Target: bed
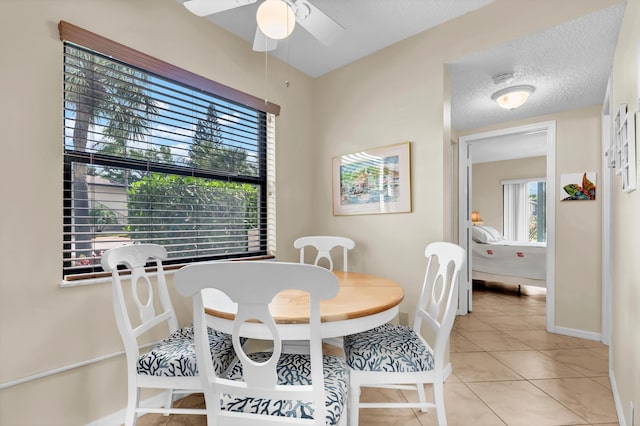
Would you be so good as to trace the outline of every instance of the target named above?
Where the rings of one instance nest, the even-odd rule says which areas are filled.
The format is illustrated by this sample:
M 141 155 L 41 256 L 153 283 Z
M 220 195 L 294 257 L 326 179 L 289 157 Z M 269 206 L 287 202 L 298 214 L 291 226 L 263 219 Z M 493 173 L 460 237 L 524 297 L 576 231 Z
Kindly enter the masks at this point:
M 515 285 L 526 285 L 546 288 L 546 243 L 511 241 L 507 241 L 501 233 L 494 228 L 484 225 L 473 225 L 472 230 L 472 278 L 477 280 L 498 282 Z

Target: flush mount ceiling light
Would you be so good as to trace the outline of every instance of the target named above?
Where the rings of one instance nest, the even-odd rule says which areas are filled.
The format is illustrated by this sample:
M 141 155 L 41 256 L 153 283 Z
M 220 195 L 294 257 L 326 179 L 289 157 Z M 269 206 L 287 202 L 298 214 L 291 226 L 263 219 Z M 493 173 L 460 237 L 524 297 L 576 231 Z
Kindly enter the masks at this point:
M 289 36 L 292 32 L 295 26 L 295 16 L 291 7 L 285 2 L 281 0 L 265 0 L 260 6 L 257 11 L 256 17 L 257 25 L 264 35 L 274 40 L 280 40 Z
M 525 103 L 530 95 L 536 89 L 532 86 L 528 85 L 520 85 L 518 86 L 514 86 L 502 89 L 494 93 L 491 98 L 498 103 L 499 106 L 503 108 L 512 110 L 517 108 Z

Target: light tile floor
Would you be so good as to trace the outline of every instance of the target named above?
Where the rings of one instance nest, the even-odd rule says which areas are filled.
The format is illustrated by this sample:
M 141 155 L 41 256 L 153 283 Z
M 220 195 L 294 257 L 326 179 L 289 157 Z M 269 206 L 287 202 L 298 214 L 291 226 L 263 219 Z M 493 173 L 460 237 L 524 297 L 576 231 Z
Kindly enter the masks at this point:
M 515 288 L 490 283 L 474 285 L 474 311 L 468 315 L 456 318 L 450 344 L 451 351 L 450 358 L 453 370 L 445 385 L 445 400 L 448 424 L 452 426 L 485 426 L 618 425 L 608 374 L 608 348 L 599 342 L 546 333 L 545 328 L 545 293 L 543 289 L 523 287 L 520 296 Z M 435 413 L 408 409 L 362 409 L 360 413 L 360 426 L 390 425 L 415 426 L 437 425 Z M 138 419 L 139 426 L 187 426 L 206 425 L 205 416 L 164 416 L 150 414 Z M 384 399 L 401 401 L 416 399 L 415 392 L 392 390 L 363 389 L 362 400 Z M 202 396 L 191 396 L 177 402 L 182 406 L 203 406 Z

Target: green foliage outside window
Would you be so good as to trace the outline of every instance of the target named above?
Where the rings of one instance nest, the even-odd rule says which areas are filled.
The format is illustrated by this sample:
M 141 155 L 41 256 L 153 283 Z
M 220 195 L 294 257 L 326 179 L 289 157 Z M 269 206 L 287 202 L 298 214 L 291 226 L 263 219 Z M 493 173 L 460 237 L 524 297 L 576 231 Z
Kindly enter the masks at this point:
M 170 248 L 169 252 L 216 255 L 247 251 L 248 243 L 248 231 L 258 227 L 258 188 L 252 185 L 230 182 L 215 181 L 199 178 L 153 173 L 131 184 L 128 194 L 128 222 L 127 231 L 137 242 L 151 242 L 164 245 Z M 159 199 L 163 200 L 163 204 L 157 204 Z

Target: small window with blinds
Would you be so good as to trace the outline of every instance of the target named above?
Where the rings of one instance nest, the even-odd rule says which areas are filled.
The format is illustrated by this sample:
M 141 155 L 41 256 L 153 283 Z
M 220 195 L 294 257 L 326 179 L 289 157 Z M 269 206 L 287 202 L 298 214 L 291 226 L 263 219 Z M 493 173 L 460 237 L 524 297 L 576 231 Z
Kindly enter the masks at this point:
M 156 243 L 165 246 L 169 254 L 168 264 L 182 264 L 196 261 L 260 256 L 267 254 L 267 141 L 269 113 L 247 106 L 65 41 L 64 46 L 64 219 L 63 276 L 68 280 L 94 277 L 103 272 L 100 264 L 101 254 L 111 247 L 134 243 Z

